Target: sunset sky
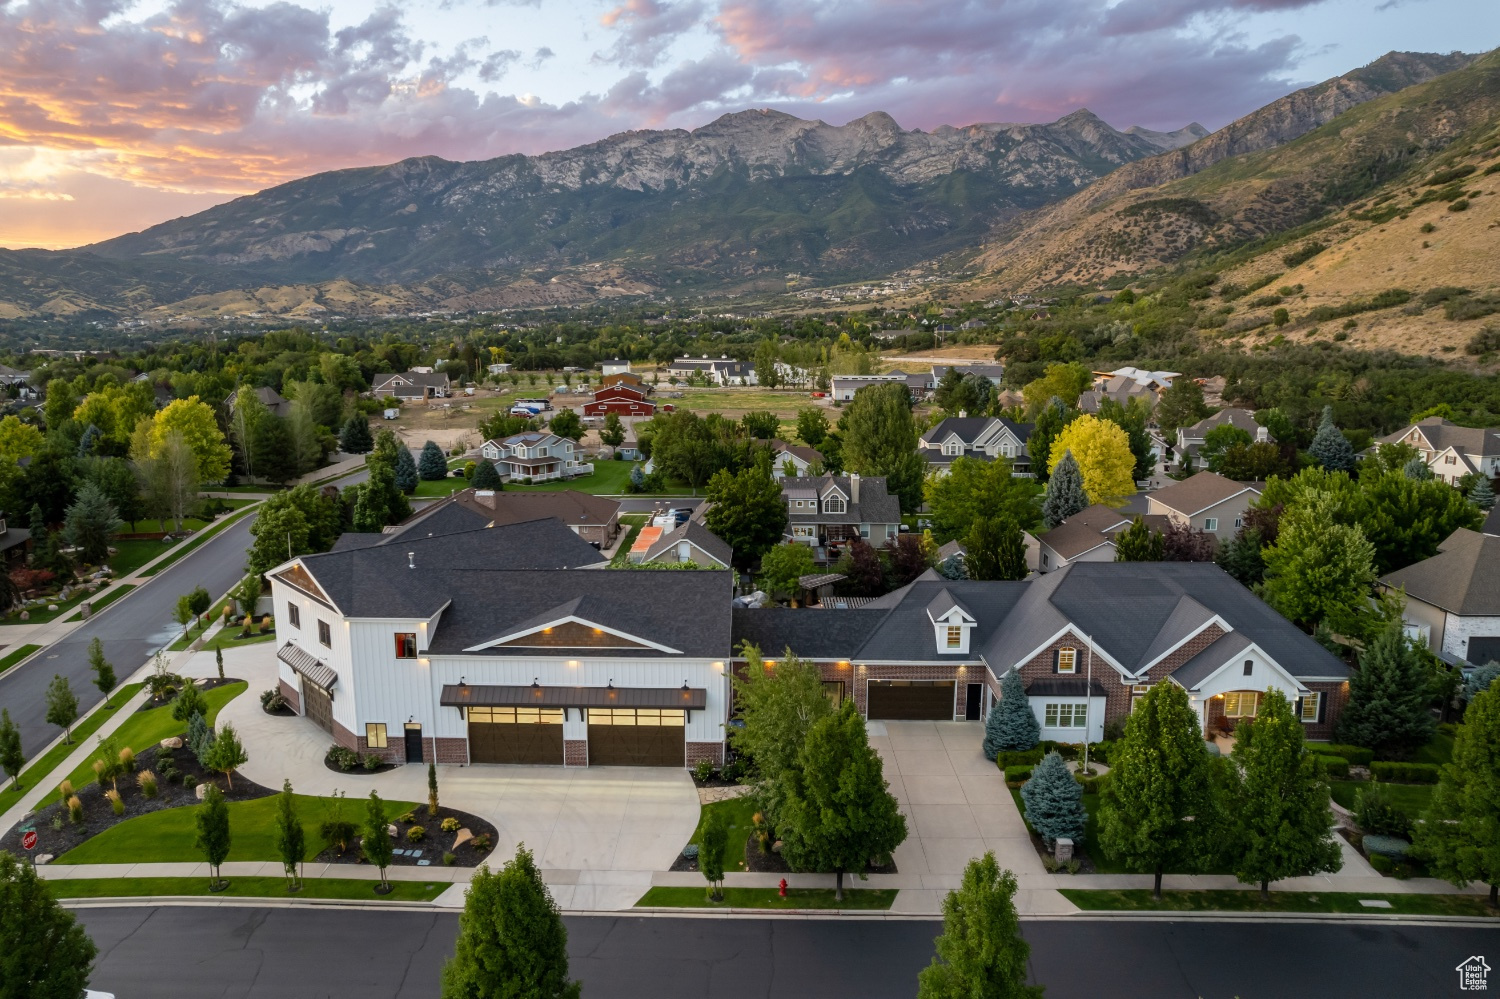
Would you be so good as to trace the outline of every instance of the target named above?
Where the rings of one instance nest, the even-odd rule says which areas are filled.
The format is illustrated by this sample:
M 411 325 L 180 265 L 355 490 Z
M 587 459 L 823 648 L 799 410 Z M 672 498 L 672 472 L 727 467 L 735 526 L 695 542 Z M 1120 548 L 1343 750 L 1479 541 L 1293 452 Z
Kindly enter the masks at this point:
M 0 246 L 67 248 L 137 229 L 310 173 L 428 154 L 463 160 L 564 148 L 630 128 L 697 127 L 727 111 L 766 106 L 839 124 L 874 110 L 888 111 L 906 128 L 990 121 L 1048 121 L 1085 106 L 1118 127 L 1174 128 L 1195 120 L 1213 129 L 1299 86 L 1353 69 L 1392 49 L 1475 52 L 1500 44 L 1500 1 L 1483 0 L 834 0 L 424 0 L 384 6 L 347 0 L 317 3 L 210 0 L 0 0 Z

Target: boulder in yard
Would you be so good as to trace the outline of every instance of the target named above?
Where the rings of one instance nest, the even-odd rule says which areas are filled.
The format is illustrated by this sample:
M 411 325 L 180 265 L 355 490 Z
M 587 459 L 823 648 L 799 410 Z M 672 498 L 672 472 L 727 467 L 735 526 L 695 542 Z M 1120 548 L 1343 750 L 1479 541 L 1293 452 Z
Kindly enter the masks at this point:
M 460 828 L 457 833 L 450 852 L 456 852 L 459 846 L 473 839 L 474 837 L 471 831 L 466 828 Z
M 179 737 L 170 737 L 160 741 L 159 747 L 163 749 L 177 749 L 182 747 L 184 741 Z

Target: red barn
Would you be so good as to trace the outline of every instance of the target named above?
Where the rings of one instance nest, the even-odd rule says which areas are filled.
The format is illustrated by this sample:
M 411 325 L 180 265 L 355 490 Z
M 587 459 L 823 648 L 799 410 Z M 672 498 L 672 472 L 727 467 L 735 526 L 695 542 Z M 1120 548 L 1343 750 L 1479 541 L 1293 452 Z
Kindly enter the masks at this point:
M 584 405 L 583 410 L 585 416 L 603 416 L 611 413 L 623 417 L 649 417 L 654 415 L 655 404 L 646 400 L 644 391 L 627 384 L 620 383 L 606 386 L 595 392 L 592 401 Z

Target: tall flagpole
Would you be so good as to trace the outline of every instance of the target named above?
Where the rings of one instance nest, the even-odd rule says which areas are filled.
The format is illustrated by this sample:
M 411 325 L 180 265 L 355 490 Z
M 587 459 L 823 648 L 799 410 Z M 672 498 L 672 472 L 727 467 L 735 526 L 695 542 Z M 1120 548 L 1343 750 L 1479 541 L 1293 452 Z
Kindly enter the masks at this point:
M 1087 650 L 1086 687 L 1086 703 L 1084 745 L 1083 771 L 1086 775 L 1089 768 L 1089 734 L 1092 721 L 1092 642 L 1090 637 L 1085 635 Z

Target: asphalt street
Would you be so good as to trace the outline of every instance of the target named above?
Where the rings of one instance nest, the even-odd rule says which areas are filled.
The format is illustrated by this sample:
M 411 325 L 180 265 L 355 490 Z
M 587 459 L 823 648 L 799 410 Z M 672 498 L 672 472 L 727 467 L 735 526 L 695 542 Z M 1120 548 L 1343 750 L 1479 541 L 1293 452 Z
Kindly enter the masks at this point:
M 1047 986 L 1046 998 L 1201 999 L 1437 997 L 1460 994 L 1455 966 L 1472 955 L 1496 954 L 1495 928 L 1308 923 L 1142 922 L 1072 919 L 1025 922 L 1034 979 Z M 201 999 L 412 999 L 437 996 L 442 964 L 452 953 L 458 915 L 425 911 L 379 911 L 320 908 L 132 907 L 80 909 L 77 914 L 101 950 L 90 987 L 127 999 Z M 571 969 L 589 999 L 799 999 L 803 997 L 913 997 L 919 970 L 931 961 L 938 922 L 896 920 L 692 919 L 597 916 L 569 918 Z
M 101 639 L 105 654 L 122 680 L 136 670 L 158 649 L 174 640 L 181 633 L 172 616 L 178 597 L 200 584 L 216 598 L 236 584 L 243 575 L 253 513 L 240 519 L 143 585 L 113 603 L 30 662 L 0 677 L 0 706 L 7 708 L 21 731 L 23 748 L 30 757 L 58 735 L 58 727 L 45 723 L 45 691 L 55 673 L 67 677 L 80 705 L 80 717 L 102 700 L 87 661 L 88 644 L 96 636 Z

